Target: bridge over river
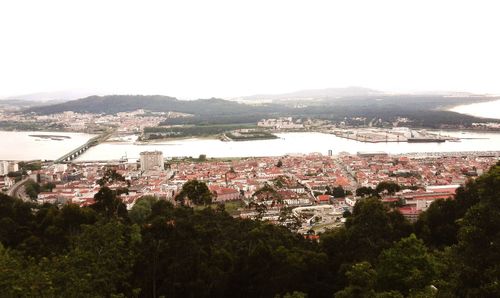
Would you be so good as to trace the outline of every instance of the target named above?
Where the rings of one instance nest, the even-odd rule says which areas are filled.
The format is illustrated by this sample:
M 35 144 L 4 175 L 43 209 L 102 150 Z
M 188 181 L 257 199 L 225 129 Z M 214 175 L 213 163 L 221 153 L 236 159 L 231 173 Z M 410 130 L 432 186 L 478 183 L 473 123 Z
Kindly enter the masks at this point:
M 68 153 L 55 160 L 54 159 L 54 163 L 68 163 L 75 159 L 86 151 L 90 148 L 97 145 L 102 142 L 106 140 L 112 135 L 114 131 L 108 131 L 87 141 L 86 143 L 80 146 Z

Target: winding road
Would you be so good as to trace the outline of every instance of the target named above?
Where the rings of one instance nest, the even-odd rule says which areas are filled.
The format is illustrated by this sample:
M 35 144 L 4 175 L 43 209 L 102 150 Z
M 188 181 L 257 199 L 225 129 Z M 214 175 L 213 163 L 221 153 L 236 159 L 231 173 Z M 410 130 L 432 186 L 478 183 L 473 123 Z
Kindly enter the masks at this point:
M 19 190 L 29 179 L 30 178 L 26 178 L 14 184 L 9 190 L 7 194 L 12 197 L 20 198 L 24 200 L 28 200 L 23 196 L 19 197 L 18 194 Z

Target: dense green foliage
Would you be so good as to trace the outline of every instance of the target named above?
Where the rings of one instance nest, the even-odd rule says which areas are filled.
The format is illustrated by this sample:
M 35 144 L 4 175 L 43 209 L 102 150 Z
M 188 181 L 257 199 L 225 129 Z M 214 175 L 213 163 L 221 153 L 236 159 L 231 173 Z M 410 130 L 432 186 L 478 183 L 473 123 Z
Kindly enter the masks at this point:
M 346 192 L 343 188 L 342 186 L 336 186 L 334 187 L 326 186 L 326 193 L 324 194 L 328 194 L 334 197 L 335 198 L 343 198 L 350 193 Z
M 176 197 L 175 199 L 183 204 L 187 198 L 194 204 L 197 205 L 207 205 L 212 203 L 213 196 L 205 183 L 195 180 L 191 180 L 184 184 L 180 193 Z
M 0 123 L 0 129 L 3 131 L 57 131 L 64 130 L 64 125 L 47 121 L 46 122 L 36 121 L 31 122 L 15 121 L 10 121 L 2 120 Z
M 242 114 L 236 113 L 225 114 L 221 113 L 207 114 L 194 113 L 195 117 L 167 119 L 163 124 L 209 124 L 254 123 L 263 118 L 273 118 L 277 116 L 291 116 L 297 118 L 305 118 L 309 117 L 335 121 L 342 121 L 349 125 L 359 125 L 364 123 L 350 118 L 363 117 L 369 119 L 380 119 L 388 124 L 392 122 L 398 117 L 404 117 L 411 120 L 404 126 L 439 128 L 446 125 L 470 127 L 473 122 L 499 121 L 494 119 L 485 119 L 463 114 L 447 111 L 446 108 L 456 105 L 471 103 L 471 98 L 462 98 L 458 97 L 452 98 L 440 96 L 379 96 L 374 97 L 365 96 L 359 97 L 349 97 L 338 99 L 330 99 L 308 102 L 300 108 L 296 108 L 295 103 L 285 104 L 272 104 L 257 106 L 247 106 L 247 112 Z M 477 98 L 473 100 L 481 101 L 486 99 Z
M 172 111 L 190 114 L 203 115 L 243 114 L 246 114 L 249 107 L 248 105 L 242 104 L 236 102 L 213 98 L 209 99 L 190 100 L 179 100 L 172 97 L 156 95 L 147 96 L 143 95 L 110 95 L 106 96 L 93 96 L 58 104 L 31 108 L 26 111 L 41 114 L 45 114 L 60 113 L 66 111 L 72 111 L 81 113 L 112 114 L 142 109 L 155 112 L 167 112 Z M 256 107 L 254 111 L 264 110 L 264 109 Z
M 364 197 L 367 196 L 371 196 L 375 194 L 375 190 L 371 187 L 361 187 L 357 189 L 356 188 L 355 195 L 358 196 Z
M 22 161 L 18 163 L 19 169 L 26 171 L 31 170 L 40 170 L 42 167 L 41 162 L 33 162 L 29 163 L 23 162 Z
M 230 132 L 226 133 L 227 137 L 234 141 L 242 141 L 259 140 L 270 139 L 274 139 L 278 138 L 277 136 L 269 132 L 265 131 L 250 131 L 248 132 L 238 132 L 238 134 L 233 133 L 235 132 Z
M 250 128 L 254 128 L 257 126 L 250 124 L 234 124 L 229 125 L 202 125 L 190 126 L 154 127 L 148 127 L 144 128 L 144 135 L 145 139 L 154 139 L 170 137 L 177 137 L 200 136 L 208 136 L 220 134 L 229 131 L 233 130 Z
M 104 173 L 103 177 L 102 177 L 95 182 L 101 186 L 103 186 L 107 183 L 109 183 L 115 181 L 125 181 L 125 178 L 120 174 L 116 171 L 116 169 L 107 168 Z
M 376 194 L 379 194 L 383 192 L 387 192 L 389 194 L 393 194 L 396 192 L 400 191 L 401 188 L 397 183 L 388 181 L 382 181 L 376 186 L 375 191 Z
M 357 203 L 345 226 L 322 234 L 319 242 L 310 240 L 283 227 L 263 222 L 230 217 L 222 208 L 202 208 L 198 210 L 183 206 L 175 207 L 167 201 L 151 197 L 141 198 L 129 212 L 117 197 L 117 192 L 104 187 L 96 196 L 96 203 L 88 207 L 40 205 L 25 202 L 0 194 L 0 292 L 2 297 L 298 297 L 387 297 L 500 297 L 499 281 L 500 265 L 500 163 L 484 175 L 460 189 L 456 199 L 451 201 L 435 201 L 414 227 L 397 212 L 390 210 L 376 198 L 367 198 Z M 288 215 L 285 211 L 281 216 L 286 221 Z
M 30 179 L 24 184 L 25 191 L 29 198 L 34 199 L 36 199 L 38 195 L 41 191 L 41 188 L 39 184 L 34 181 Z

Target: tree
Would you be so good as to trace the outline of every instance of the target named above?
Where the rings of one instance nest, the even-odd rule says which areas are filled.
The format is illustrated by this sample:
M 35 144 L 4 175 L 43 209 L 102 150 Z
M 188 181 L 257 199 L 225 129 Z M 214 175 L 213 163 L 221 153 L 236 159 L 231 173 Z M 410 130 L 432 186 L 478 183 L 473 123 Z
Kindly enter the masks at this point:
M 260 220 L 262 220 L 267 211 L 267 206 L 263 203 L 259 204 L 255 204 L 255 210 L 257 213 L 255 219 Z
M 40 170 L 42 166 L 43 165 L 39 162 L 33 162 L 29 163 L 23 162 L 19 162 L 18 164 L 19 168 L 23 171 L 27 171 Z
M 381 251 L 390 247 L 396 241 L 411 234 L 411 226 L 399 212 L 395 211 L 389 211 L 378 198 L 367 198 L 357 202 L 353 209 L 352 214 L 347 218 L 345 226 L 326 232 L 322 234 L 320 244 L 324 252 L 328 254 L 330 262 L 330 271 L 336 273 L 336 290 L 342 290 L 346 285 L 345 274 L 353 264 L 366 261 L 366 262 L 375 263 Z
M 357 202 L 353 209 L 352 216 L 348 217 L 345 225 L 347 232 L 348 242 L 354 261 L 373 261 L 383 249 L 390 247 L 392 242 L 409 235 L 411 231 L 411 226 L 398 211 L 390 211 L 376 198 L 369 198 Z
M 109 219 L 114 218 L 118 218 L 127 219 L 128 215 L 127 210 L 125 205 L 117 196 L 116 191 L 114 191 L 105 186 L 100 189 L 98 193 L 95 194 L 94 198 L 95 202 L 92 206 L 92 208 L 103 215 Z
M 133 229 L 133 226 L 128 226 L 117 221 L 108 221 L 110 222 L 83 226 L 83 231 L 75 240 L 74 246 L 67 255 L 54 259 L 50 269 L 54 284 L 57 285 L 56 296 L 61 297 L 108 297 L 112 294 L 126 294 L 130 297 L 133 290 L 129 282 L 136 256 L 136 248 L 141 241 L 138 230 Z
M 24 259 L 20 256 L 4 248 L 4 247 L 0 242 L 0 290 L 2 297 L 54 297 L 55 295 L 54 286 L 51 281 L 50 276 L 46 271 L 31 259 Z
M 36 199 L 41 190 L 40 185 L 34 181 L 30 179 L 25 183 L 24 187 L 26 193 L 32 200 Z
M 447 200 L 437 200 L 432 203 L 426 211 L 421 214 L 415 226 L 417 235 L 423 239 L 425 243 L 433 247 L 441 248 L 452 245 L 457 243 L 457 234 L 459 227 L 457 220 L 461 217 L 457 213 L 457 204 L 456 200 L 449 199 Z
M 428 251 L 422 240 L 416 238 L 412 233 L 409 237 L 401 239 L 394 246 L 383 251 L 379 257 L 376 268 L 378 275 L 378 286 L 383 290 L 395 290 L 407 296 L 411 290 L 422 290 L 431 285 L 431 283 L 437 276 L 437 266 L 436 261 Z
M 375 191 L 370 187 L 359 187 L 361 188 L 357 188 L 355 192 L 356 196 L 360 196 L 363 197 L 367 196 L 371 196 L 375 194 Z
M 280 168 L 284 165 L 283 164 L 282 160 L 279 160 L 276 165 L 276 167 Z
M 346 193 L 342 186 L 339 186 L 331 188 L 328 186 L 327 185 L 327 190 L 326 194 L 332 195 L 335 198 L 342 198 L 346 196 Z
M 342 290 L 335 293 L 335 298 L 356 298 L 375 297 L 375 289 L 377 277 L 377 272 L 374 270 L 369 262 L 362 262 L 353 265 L 346 274 L 348 281 L 348 286 Z
M 47 204 L 41 207 L 36 214 L 37 229 L 36 234 L 39 239 L 38 242 L 33 243 L 34 238 L 22 243 L 22 248 L 25 253 L 29 255 L 38 257 L 64 253 L 69 250 L 71 241 L 81 233 L 81 226 L 85 224 L 89 225 L 94 224 L 97 220 L 97 214 L 93 209 L 86 207 L 82 208 L 75 204 L 66 204 L 60 208 L 49 204 Z
M 397 183 L 389 181 L 382 181 L 376 186 L 375 193 L 379 194 L 385 191 L 389 194 L 393 194 L 398 191 L 400 191 L 401 188 Z
M 52 192 L 52 191 L 56 186 L 55 184 L 51 182 L 47 182 L 47 183 L 41 185 L 41 191 L 44 192 Z
M 291 207 L 285 207 L 280 210 L 280 214 L 278 220 L 282 225 L 288 228 L 293 231 L 297 231 L 300 226 L 301 226 L 301 222 L 299 218 L 294 215 Z
M 154 203 L 159 200 L 156 197 L 152 196 L 144 196 L 140 198 L 136 201 L 136 202 L 132 208 L 129 213 L 129 215 L 132 221 L 138 224 L 142 224 L 146 222 L 147 218 L 151 215 L 152 211 L 152 207 Z
M 190 180 L 184 184 L 180 193 L 176 196 L 175 200 L 182 202 L 187 198 L 196 205 L 206 205 L 212 202 L 213 195 L 210 191 L 205 183 L 197 180 Z
M 318 235 L 322 241 L 312 241 L 280 225 L 250 219 L 234 218 L 221 208 L 192 208 L 146 197 L 139 200 L 133 210 L 120 216 L 122 206 L 113 191 L 104 187 L 96 198 L 96 206 L 82 208 L 71 204 L 62 206 L 47 204 L 39 205 L 0 194 L 0 297 L 137 297 L 251 297 L 303 297 L 331 297 L 333 292 L 338 297 L 412 298 L 435 297 L 499 297 L 500 253 L 500 164 L 473 182 L 468 183 L 458 192 L 456 201 L 438 201 L 422 221 L 422 235 L 429 235 L 429 247 L 412 233 L 412 228 L 401 214 L 387 207 L 377 198 L 365 198 L 357 202 L 345 225 Z M 450 246 L 444 241 L 431 240 L 452 223 L 458 227 L 456 242 Z M 285 223 L 289 220 L 291 210 L 284 209 L 279 219 Z
M 19 199 L 13 198 L 4 194 L 0 193 L 0 243 L 9 248 L 16 248 L 25 241 L 25 240 L 33 235 L 36 224 L 36 219 L 33 210 L 36 206 L 30 202 L 25 202 Z
M 499 281 L 500 269 L 500 163 L 491 168 L 487 173 L 480 177 L 473 183 L 472 187 L 466 187 L 462 196 L 472 198 L 478 202 L 470 207 L 463 218 L 460 222 L 460 228 L 458 234 L 458 243 L 454 250 L 455 267 L 458 274 L 457 279 L 457 292 L 459 296 L 496 297 L 500 296 L 500 285 Z
M 96 183 L 100 185 L 102 187 L 106 185 L 108 183 L 110 183 L 114 181 L 125 181 L 125 178 L 114 169 L 110 168 L 107 168 L 104 173 L 103 177 L 97 180 Z
M 282 296 L 278 295 L 275 296 L 275 298 L 307 298 L 308 296 L 307 294 L 302 292 L 296 291 L 295 291 L 291 293 L 287 293 Z

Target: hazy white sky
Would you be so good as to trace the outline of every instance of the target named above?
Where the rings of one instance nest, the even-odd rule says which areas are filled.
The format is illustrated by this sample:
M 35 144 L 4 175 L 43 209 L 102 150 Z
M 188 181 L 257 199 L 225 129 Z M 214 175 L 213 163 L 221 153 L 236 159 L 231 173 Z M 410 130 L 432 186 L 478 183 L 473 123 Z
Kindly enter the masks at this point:
M 94 90 L 109 93 L 164 94 L 183 98 L 208 97 L 225 97 L 263 93 L 277 93 L 313 88 L 360 86 L 391 91 L 453 90 L 500 93 L 500 1 L 415 0 L 321 1 L 235 1 L 108 1 L 0 0 L 0 96 L 74 89 Z

